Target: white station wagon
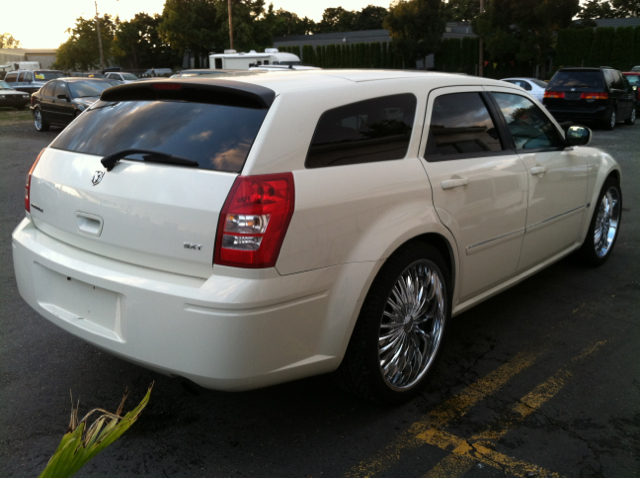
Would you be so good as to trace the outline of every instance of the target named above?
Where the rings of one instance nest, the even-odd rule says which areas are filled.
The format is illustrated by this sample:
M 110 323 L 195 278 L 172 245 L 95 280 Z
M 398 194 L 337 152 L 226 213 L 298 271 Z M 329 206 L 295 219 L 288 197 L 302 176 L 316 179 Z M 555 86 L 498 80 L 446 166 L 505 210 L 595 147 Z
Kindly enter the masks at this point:
M 587 146 L 592 132 L 581 126 L 562 128 L 526 91 L 503 82 L 462 75 L 398 71 L 315 70 L 221 79 L 197 77 L 132 83 L 108 89 L 94 105 L 72 123 L 39 156 L 28 175 L 25 201 L 26 217 L 13 233 L 14 264 L 20 293 L 30 306 L 54 324 L 108 352 L 162 373 L 183 377 L 209 388 L 236 392 L 333 371 L 343 384 L 361 396 L 383 403 L 402 402 L 416 393 L 432 370 L 449 319 L 577 250 L 588 265 L 601 265 L 611 254 L 618 232 L 622 207 L 619 166 L 608 154 Z

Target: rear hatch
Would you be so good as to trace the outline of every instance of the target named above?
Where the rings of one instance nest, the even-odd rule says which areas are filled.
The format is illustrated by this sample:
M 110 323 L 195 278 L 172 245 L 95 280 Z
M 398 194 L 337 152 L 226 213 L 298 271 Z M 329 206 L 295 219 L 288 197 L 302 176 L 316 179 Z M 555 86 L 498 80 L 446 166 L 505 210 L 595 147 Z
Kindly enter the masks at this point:
M 191 276 L 206 277 L 211 276 L 218 216 L 235 179 L 241 170 L 274 96 L 271 90 L 246 84 L 221 80 L 214 84 L 206 84 L 160 81 L 118 86 L 104 92 L 100 100 L 65 129 L 43 154 L 34 171 L 31 182 L 31 213 L 35 226 L 47 234 L 76 247 L 125 262 Z M 110 156 L 114 159 L 106 168 L 101 160 Z
M 557 72 L 550 81 L 546 88 L 543 104 L 549 109 L 568 111 L 594 111 L 607 104 L 608 98 L 604 75 L 602 71 L 598 69 L 592 70 L 562 70 Z

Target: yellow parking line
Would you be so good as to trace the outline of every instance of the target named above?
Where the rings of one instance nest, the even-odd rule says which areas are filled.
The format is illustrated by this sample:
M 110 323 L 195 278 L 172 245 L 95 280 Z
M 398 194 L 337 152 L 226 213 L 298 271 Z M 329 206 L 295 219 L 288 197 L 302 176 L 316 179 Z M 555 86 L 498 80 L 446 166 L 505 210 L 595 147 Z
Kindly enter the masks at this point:
M 446 450 L 454 448 L 451 454 L 443 459 L 424 476 L 426 477 L 461 477 L 479 462 L 502 469 L 504 473 L 510 476 L 523 476 L 527 474 L 537 477 L 559 477 L 558 475 L 535 465 L 506 456 L 494 450 L 495 443 L 532 413 L 539 409 L 542 405 L 557 394 L 572 375 L 570 369 L 561 369 L 547 380 L 537 386 L 511 408 L 513 414 L 517 414 L 517 419 L 510 420 L 499 430 L 488 430 L 471 437 L 468 441 L 435 429 L 428 430 L 417 437 L 430 445 L 434 445 Z M 572 359 L 571 365 L 596 351 L 607 341 L 601 341 L 586 349 L 579 355 Z M 442 441 L 442 437 L 447 437 L 451 442 Z
M 465 415 L 477 402 L 491 395 L 497 391 L 514 376 L 535 362 L 536 355 L 521 353 L 510 361 L 501 366 L 437 407 L 418 421 L 412 424 L 406 432 L 400 434 L 387 446 L 368 460 L 362 462 L 347 472 L 346 477 L 371 477 L 382 473 L 399 460 L 403 452 L 419 446 L 424 442 L 416 437 L 426 430 L 433 428 L 442 428 L 451 420 Z

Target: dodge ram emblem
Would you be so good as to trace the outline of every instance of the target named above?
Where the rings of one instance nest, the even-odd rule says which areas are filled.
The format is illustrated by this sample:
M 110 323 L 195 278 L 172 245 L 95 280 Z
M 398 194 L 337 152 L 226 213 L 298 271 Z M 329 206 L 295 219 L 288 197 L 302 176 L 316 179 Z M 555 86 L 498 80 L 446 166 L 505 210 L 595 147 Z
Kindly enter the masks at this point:
M 105 173 L 104 171 L 96 171 L 93 176 L 92 179 L 92 183 L 94 186 L 100 183 Z

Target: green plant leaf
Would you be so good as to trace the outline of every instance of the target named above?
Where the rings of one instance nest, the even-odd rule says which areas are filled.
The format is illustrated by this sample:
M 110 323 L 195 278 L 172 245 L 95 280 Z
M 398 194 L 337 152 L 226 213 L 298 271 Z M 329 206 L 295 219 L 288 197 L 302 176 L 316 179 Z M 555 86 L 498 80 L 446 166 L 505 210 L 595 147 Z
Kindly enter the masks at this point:
M 147 404 L 153 387 L 153 382 L 138 406 L 124 416 L 121 416 L 128 393 L 126 392 L 115 414 L 111 413 L 102 409 L 93 409 L 78 423 L 78 407 L 72 407 L 71 418 L 68 431 L 63 437 L 58 447 L 39 477 L 71 477 L 79 471 L 89 460 L 116 440 L 136 421 Z M 88 418 L 96 412 L 102 413 L 87 429 L 87 422 Z

